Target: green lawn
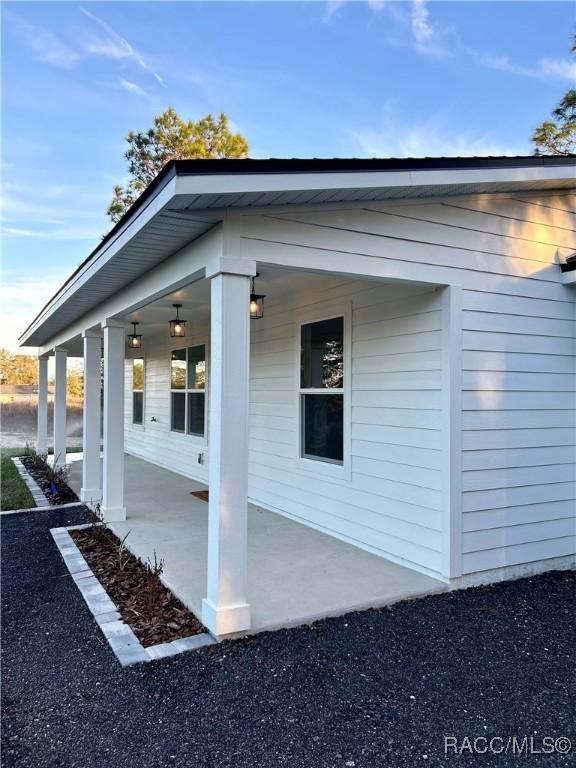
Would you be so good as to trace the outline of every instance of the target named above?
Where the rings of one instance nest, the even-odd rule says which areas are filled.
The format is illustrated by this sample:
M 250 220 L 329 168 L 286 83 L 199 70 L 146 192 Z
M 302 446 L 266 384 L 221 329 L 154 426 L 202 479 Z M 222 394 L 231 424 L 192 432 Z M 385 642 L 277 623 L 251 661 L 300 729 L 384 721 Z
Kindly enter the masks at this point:
M 0 510 L 24 509 L 34 507 L 35 505 L 32 495 L 20 476 L 10 457 L 23 456 L 26 452 L 26 448 L 23 447 L 19 448 L 0 448 Z M 83 451 L 81 447 L 67 448 L 67 453 L 75 453 Z M 53 453 L 53 449 L 49 449 L 49 453 Z
M 33 498 L 29 490 L 20 476 L 14 464 L 11 459 L 12 456 L 18 456 L 24 453 L 24 448 L 2 448 L 0 451 L 0 509 L 5 510 L 30 508 L 35 506 Z

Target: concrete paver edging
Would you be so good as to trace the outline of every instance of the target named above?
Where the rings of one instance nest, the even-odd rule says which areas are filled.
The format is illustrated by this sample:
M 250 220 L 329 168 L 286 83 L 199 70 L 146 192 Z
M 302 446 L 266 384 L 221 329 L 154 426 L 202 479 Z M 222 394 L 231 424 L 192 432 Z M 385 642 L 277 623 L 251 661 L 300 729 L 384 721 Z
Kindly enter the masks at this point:
M 175 655 L 185 651 L 197 649 L 217 642 L 207 632 L 169 642 L 146 647 L 141 644 L 132 630 L 122 619 L 117 608 L 93 573 L 70 535 L 69 531 L 87 528 L 88 524 L 50 529 L 51 534 L 73 579 L 78 587 L 88 607 L 120 663 L 123 667 L 142 662 L 146 662 Z
M 0 515 L 10 515 L 31 512 L 48 512 L 57 511 L 63 509 L 81 506 L 89 506 L 77 501 L 75 502 L 70 502 L 62 504 L 47 506 L 43 506 L 20 509 L 4 510 L 0 511 Z
M 22 463 L 21 459 L 17 457 L 12 457 L 12 460 L 19 474 L 31 493 L 36 507 L 41 507 L 46 506 L 47 498 L 39 486 Z

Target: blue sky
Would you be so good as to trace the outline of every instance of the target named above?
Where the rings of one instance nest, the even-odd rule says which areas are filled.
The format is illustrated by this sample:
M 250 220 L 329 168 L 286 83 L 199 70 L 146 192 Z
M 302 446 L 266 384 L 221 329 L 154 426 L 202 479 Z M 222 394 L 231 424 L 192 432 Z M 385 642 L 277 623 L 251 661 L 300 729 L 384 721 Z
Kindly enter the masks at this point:
M 368 2 L 333 2 L 197 2 L 3 3 L 2 35 L 3 137 L 3 269 L 0 344 L 14 349 L 18 333 L 109 227 L 105 212 L 114 183 L 125 181 L 124 137 L 130 129 L 147 129 L 153 116 L 172 104 L 186 119 L 224 110 L 248 140 L 252 156 L 402 156 L 530 153 L 529 135 L 574 81 L 575 70 L 568 54 L 575 13 L 571 2 L 443 2 L 375 0 Z

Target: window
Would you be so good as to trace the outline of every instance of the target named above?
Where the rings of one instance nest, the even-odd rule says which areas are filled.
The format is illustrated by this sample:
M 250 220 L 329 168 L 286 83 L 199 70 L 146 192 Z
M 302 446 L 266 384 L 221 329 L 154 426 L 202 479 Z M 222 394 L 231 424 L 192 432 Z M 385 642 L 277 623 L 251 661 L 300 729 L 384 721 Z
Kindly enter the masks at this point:
M 302 325 L 301 330 L 300 416 L 301 422 L 301 455 L 305 458 L 338 464 L 343 464 L 344 445 L 343 427 L 344 417 L 344 317 L 337 317 L 321 321 Z
M 205 398 L 206 374 L 205 345 L 199 345 L 186 349 L 173 350 L 171 357 L 171 429 L 178 432 L 203 437 L 205 432 Z
M 143 425 L 144 390 L 144 358 L 137 358 L 132 360 L 133 366 L 132 395 L 132 424 Z
M 188 411 L 187 426 L 188 434 L 200 436 L 204 436 L 205 398 L 206 371 L 205 350 L 204 345 L 198 345 L 187 350 L 187 361 L 188 365 L 187 378 L 188 391 L 187 398 L 187 407 Z

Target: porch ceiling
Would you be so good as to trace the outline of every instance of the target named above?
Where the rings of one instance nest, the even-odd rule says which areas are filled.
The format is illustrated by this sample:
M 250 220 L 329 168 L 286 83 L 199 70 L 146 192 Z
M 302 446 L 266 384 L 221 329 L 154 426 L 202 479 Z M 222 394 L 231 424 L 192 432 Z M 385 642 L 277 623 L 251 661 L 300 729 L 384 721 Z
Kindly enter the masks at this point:
M 42 346 L 90 310 L 218 224 L 226 209 L 251 209 L 264 207 L 420 198 L 469 194 L 557 189 L 575 186 L 574 158 L 434 158 L 395 160 L 270 160 L 178 161 L 168 164 L 127 213 L 40 312 L 20 337 L 20 345 Z
M 30 346 L 40 346 L 95 306 L 104 301 L 192 241 L 211 229 L 218 223 L 218 219 L 197 219 L 166 208 L 157 214 L 113 254 L 108 252 L 113 246 L 95 254 L 89 270 L 81 270 L 74 274 L 52 301 L 42 311 L 20 339 L 20 343 Z
M 135 321 L 141 324 L 138 331 L 145 334 L 156 333 L 167 333 L 169 320 L 174 316 L 173 303 L 182 303 L 181 316 L 193 326 L 197 323 L 210 323 L 210 283 L 205 279 L 195 281 L 124 316 L 127 324 Z M 263 265 L 259 268 L 257 284 L 258 291 L 264 294 L 270 302 L 282 297 L 298 295 L 301 290 L 316 284 L 319 291 L 324 291 L 329 287 L 336 287 L 343 282 L 349 282 L 347 278 L 312 272 L 300 272 L 269 265 Z M 374 284 L 371 280 L 356 279 L 355 284 L 370 286 Z

